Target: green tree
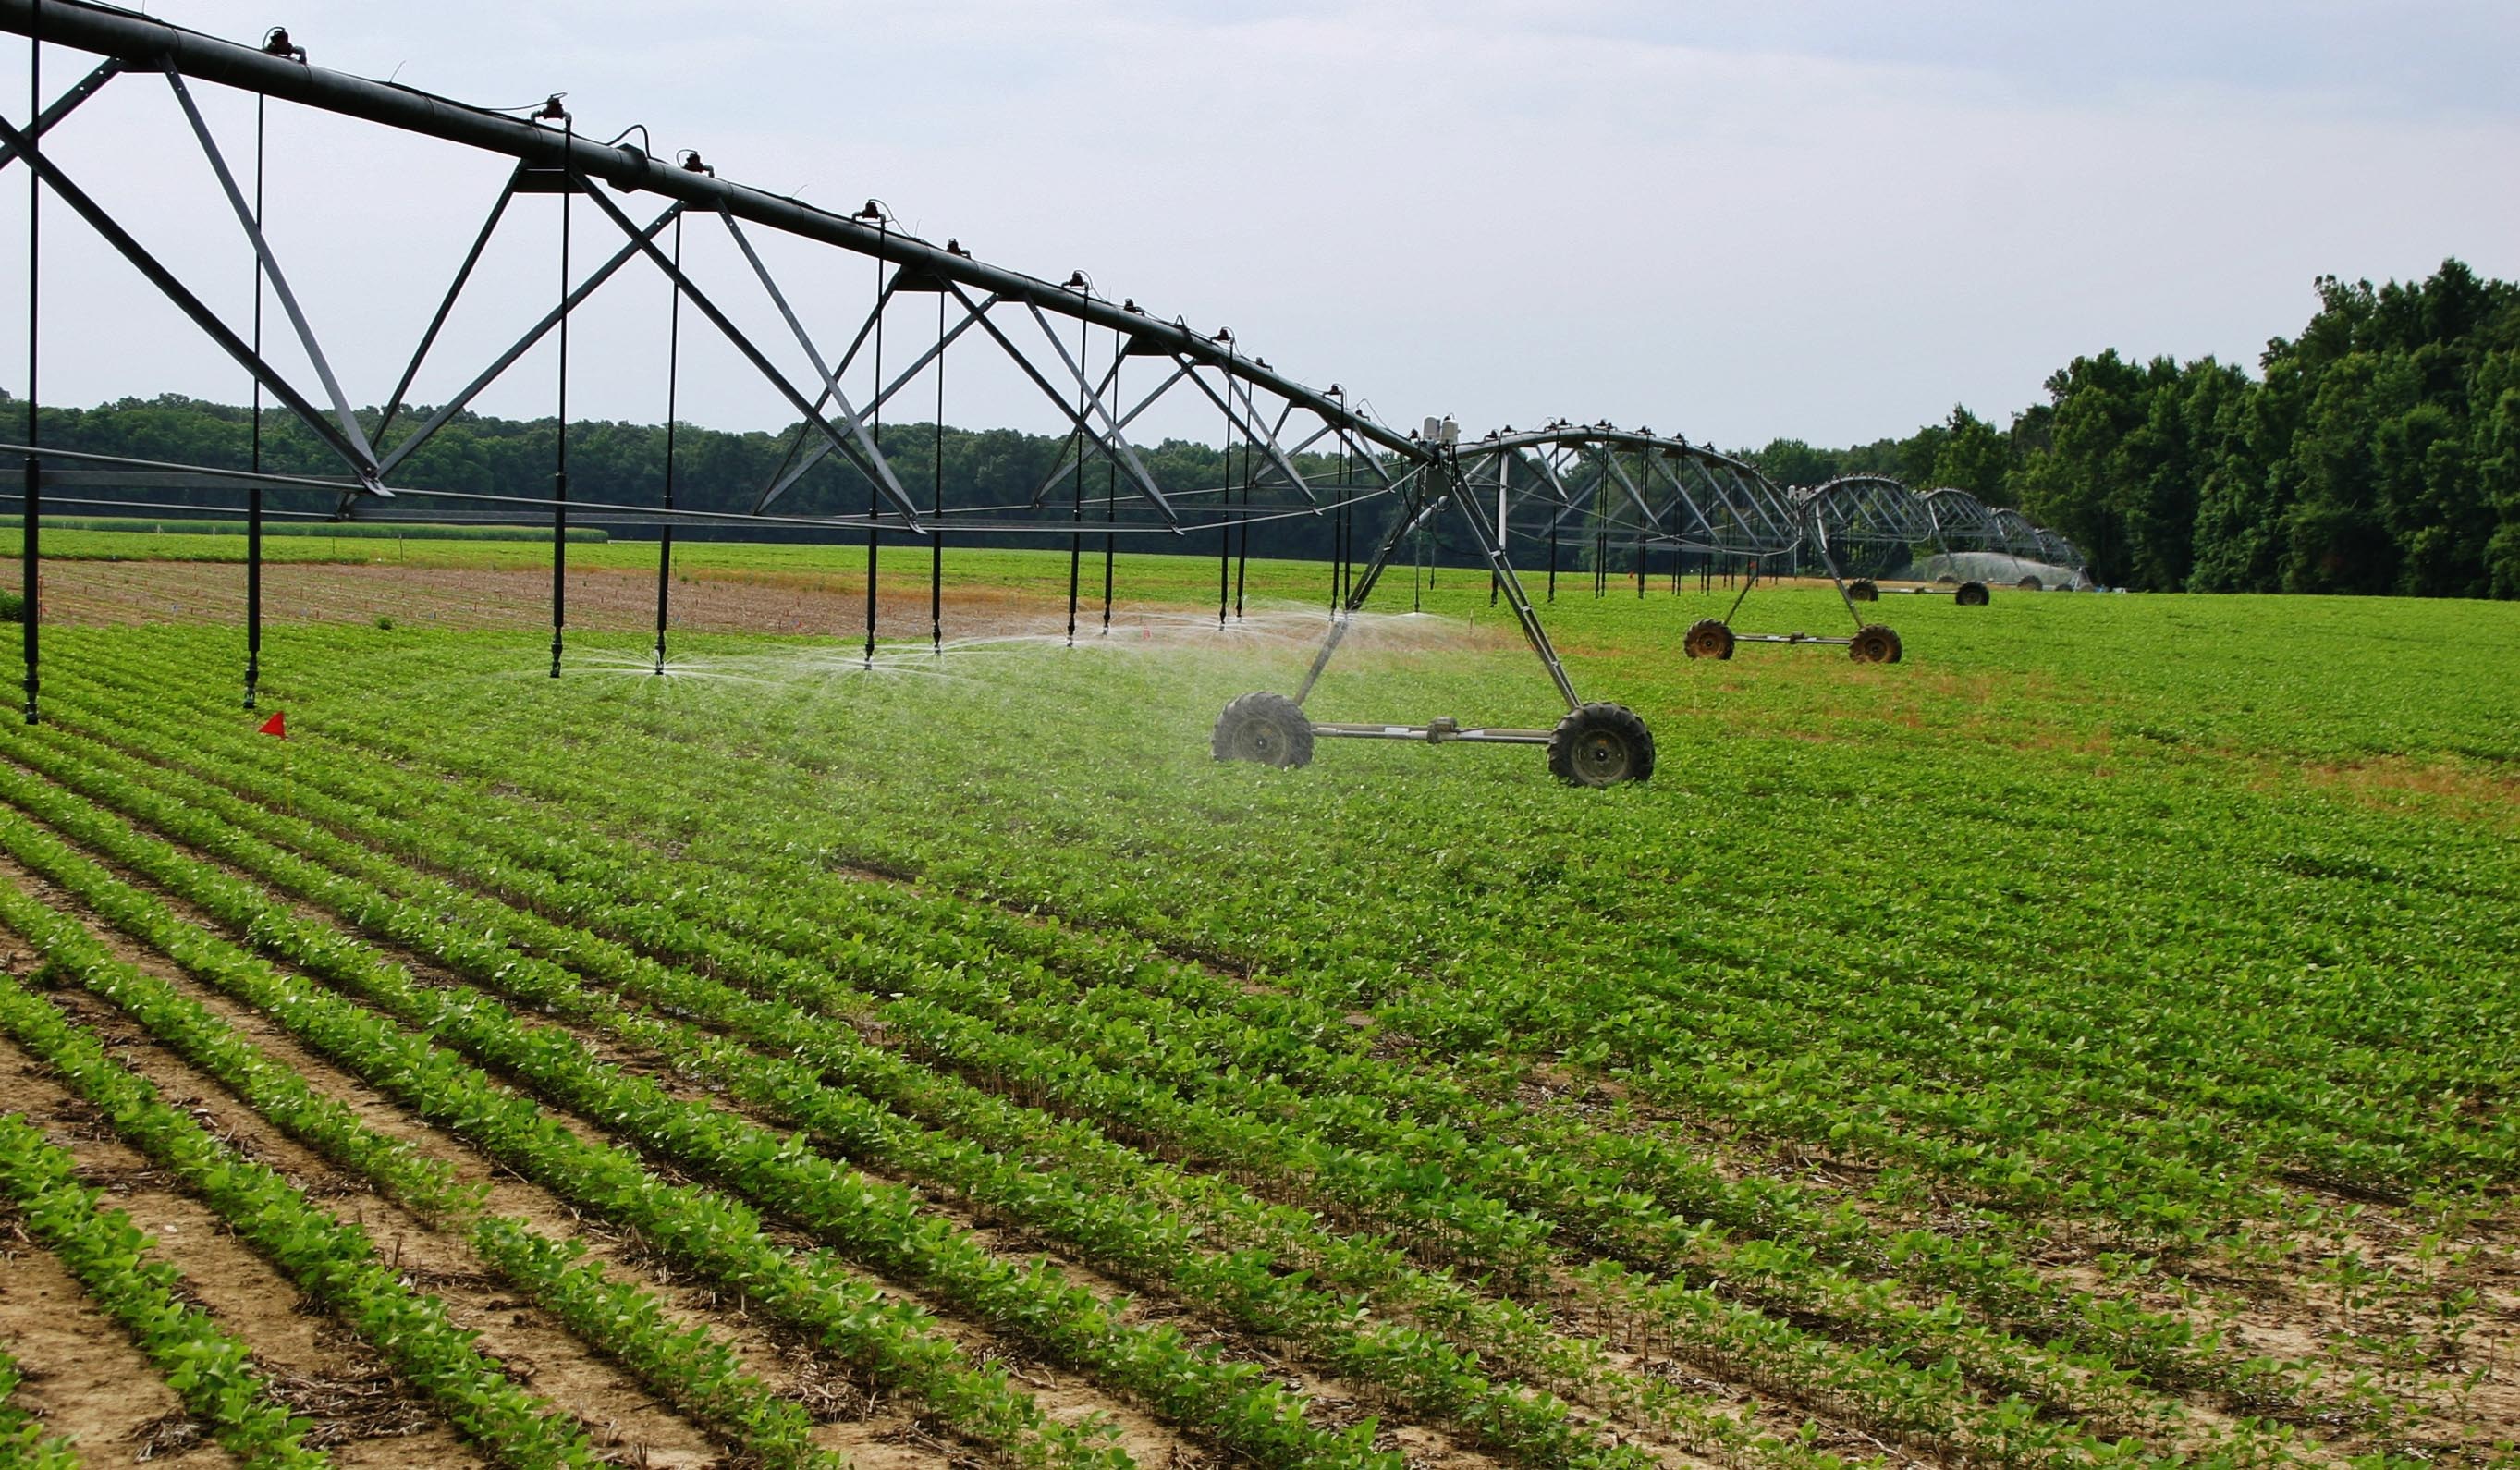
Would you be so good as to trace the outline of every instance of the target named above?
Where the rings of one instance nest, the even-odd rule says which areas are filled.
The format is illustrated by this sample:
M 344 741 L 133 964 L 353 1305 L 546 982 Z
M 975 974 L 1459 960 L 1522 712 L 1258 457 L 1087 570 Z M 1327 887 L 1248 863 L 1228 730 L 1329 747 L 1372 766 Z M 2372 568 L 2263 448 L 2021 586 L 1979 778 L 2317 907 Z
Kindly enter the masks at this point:
M 1966 490 L 1981 500 L 1996 504 L 2003 494 L 2006 480 L 2013 468 L 2013 447 L 2005 435 L 1962 406 L 1956 405 L 1943 426 L 1946 432 L 1927 473 L 1911 487 L 1919 490 L 1947 486 Z

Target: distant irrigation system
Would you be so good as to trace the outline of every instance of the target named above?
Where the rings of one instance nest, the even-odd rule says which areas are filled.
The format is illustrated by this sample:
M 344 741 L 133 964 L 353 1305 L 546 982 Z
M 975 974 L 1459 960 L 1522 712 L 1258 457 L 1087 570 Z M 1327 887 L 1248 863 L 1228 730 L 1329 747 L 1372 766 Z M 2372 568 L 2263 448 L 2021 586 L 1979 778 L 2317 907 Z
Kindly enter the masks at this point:
M 261 669 L 265 516 L 548 522 L 552 530 L 552 677 L 560 677 L 567 624 L 567 530 L 572 523 L 656 526 L 655 667 L 663 670 L 676 526 L 803 527 L 866 538 L 868 660 L 875 654 L 877 551 L 884 540 L 930 547 L 929 608 L 942 646 L 943 543 L 956 535 L 1035 536 L 1069 550 L 1069 635 L 1088 597 L 1087 546 L 1098 547 L 1105 627 L 1120 537 L 1159 537 L 1217 552 L 1220 618 L 1238 611 L 1253 529 L 1291 517 L 1328 517 L 1334 528 L 1330 605 L 1322 645 L 1293 695 L 1256 691 L 1230 702 L 1212 734 L 1218 758 L 1301 766 L 1321 737 L 1538 744 L 1560 779 L 1589 786 L 1646 779 L 1655 764 L 1651 732 L 1632 709 L 1580 696 L 1515 566 L 1545 567 L 1550 600 L 1569 554 L 1604 594 L 1624 553 L 1642 596 L 1649 557 L 1739 566 L 1744 596 L 1765 577 L 1826 575 L 1855 625 L 1845 637 L 1736 632 L 1732 612 L 1688 630 L 1690 656 L 1730 657 L 1738 641 L 1842 646 L 1859 661 L 1897 661 L 1898 637 L 1857 605 L 1897 590 L 1985 603 L 1991 587 L 2063 587 L 2088 581 L 2071 543 L 1955 488 L 1915 492 L 1879 475 L 1786 490 L 1743 463 L 1674 435 L 1566 423 L 1465 439 L 1449 419 L 1395 430 L 1336 383 L 1317 389 L 1274 368 L 1225 330 L 1204 332 L 1102 294 L 1084 271 L 1053 284 L 907 233 L 878 200 L 844 214 L 724 179 L 695 152 L 659 159 L 636 125 L 604 142 L 581 136 L 562 99 L 503 111 L 313 66 L 285 30 L 243 45 L 88 0 L 0 0 L 0 25 L 29 40 L 29 95 L 23 120 L 0 116 L 0 168 L 25 167 L 27 385 L 22 456 L 24 719 L 40 717 L 40 536 L 45 506 L 242 515 L 248 524 L 244 705 L 253 707 Z M 276 100 L 470 151 L 507 168 L 375 423 L 362 423 L 264 228 L 265 105 Z M 109 248 L 253 382 L 253 457 L 244 468 L 156 462 L 43 447 L 38 419 L 46 233 L 68 211 L 78 249 Z M 553 344 L 555 421 L 569 423 L 569 327 L 593 297 L 632 278 L 665 283 L 667 420 L 661 496 L 640 505 L 571 482 L 566 432 L 556 434 L 548 497 L 465 493 L 415 482 L 413 457 L 537 347 Z M 1302 708 L 1377 582 L 1433 520 L 1453 516 L 1567 708 L 1554 729 L 1315 722 Z M 198 151 L 224 202 L 200 228 L 234 229 L 255 284 L 250 321 L 231 323 L 65 167 L 45 140 L 115 81 L 169 89 L 160 157 Z M 883 422 L 917 410 L 945 423 L 948 383 L 973 374 L 1028 385 L 1069 449 L 1029 499 L 1000 506 L 947 507 L 939 454 L 926 485 L 885 453 Z M 799 424 L 783 463 L 742 512 L 676 505 L 672 423 L 688 338 L 704 334 Z M 503 226 L 537 208 L 558 214 L 558 254 L 548 305 L 518 312 L 499 348 L 453 364 L 458 389 L 424 411 L 408 397 L 424 371 L 446 375 L 454 316 Z M 1160 484 L 1140 448 L 1153 424 L 1213 423 L 1226 446 L 1217 485 Z M 314 476 L 266 470 L 259 428 L 265 399 L 320 440 L 340 470 Z M 865 310 L 823 322 L 797 287 L 830 279 L 834 251 L 871 263 Z M 789 493 L 824 463 L 846 465 L 866 491 L 863 512 L 801 513 Z M 223 147 L 194 93 L 199 85 L 252 95 L 250 145 Z M 43 90 L 48 48 L 99 59 L 55 96 Z M 266 325 L 304 360 L 286 372 L 266 349 Z M 1371 506 L 1383 530 L 1361 547 L 1359 512 Z M 580 231 L 602 244 L 572 255 Z

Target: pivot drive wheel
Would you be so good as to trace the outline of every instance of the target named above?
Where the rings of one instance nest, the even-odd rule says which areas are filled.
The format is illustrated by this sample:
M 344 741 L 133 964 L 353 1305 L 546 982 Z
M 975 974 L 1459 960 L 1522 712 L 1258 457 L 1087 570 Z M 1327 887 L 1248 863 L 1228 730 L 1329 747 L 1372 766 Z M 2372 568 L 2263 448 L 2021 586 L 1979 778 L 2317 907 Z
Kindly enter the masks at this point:
M 1961 584 L 1955 594 L 1955 603 L 1964 606 L 1981 606 L 1990 603 L 1990 590 L 1984 582 L 1972 580 Z
M 2038 592 L 2044 590 L 2044 586 L 2040 578 L 2035 575 L 2025 575 L 2018 580 L 2016 587 L 2021 591 Z
M 1899 662 L 1904 654 L 1899 636 L 1886 625 L 1872 624 L 1862 627 L 1854 636 L 1849 646 L 1850 657 L 1857 662 L 1872 663 Z
M 1847 584 L 1846 590 L 1849 600 L 1857 601 L 1878 601 L 1880 594 L 1877 584 L 1872 578 L 1856 578 Z
M 1694 622 L 1685 635 L 1684 649 L 1689 658 L 1731 659 L 1736 644 L 1732 632 L 1722 619 L 1706 618 Z
M 1623 705 L 1603 702 L 1584 704 L 1567 714 L 1554 729 L 1548 745 L 1548 763 L 1552 774 L 1571 784 L 1600 786 L 1648 779 L 1653 769 L 1655 757 L 1653 739 L 1643 720 Z
M 1213 758 L 1222 761 L 1250 761 L 1281 768 L 1296 768 L 1309 764 L 1314 754 L 1314 738 L 1310 720 L 1293 700 L 1274 692 L 1260 691 L 1238 696 L 1226 706 L 1215 724 L 1211 744 Z

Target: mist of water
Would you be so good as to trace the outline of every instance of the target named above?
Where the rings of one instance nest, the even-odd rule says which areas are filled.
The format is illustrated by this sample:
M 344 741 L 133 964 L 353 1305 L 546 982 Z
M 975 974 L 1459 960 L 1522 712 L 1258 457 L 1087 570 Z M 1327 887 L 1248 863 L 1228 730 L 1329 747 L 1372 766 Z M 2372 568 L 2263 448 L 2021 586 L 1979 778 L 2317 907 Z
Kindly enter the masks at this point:
M 686 654 L 658 662 L 651 655 L 602 650 L 570 655 L 563 667 L 584 673 L 680 681 L 712 681 L 774 687 L 859 681 L 965 683 L 1025 678 L 1026 654 L 1066 653 L 1149 659 L 1243 662 L 1283 653 L 1291 676 L 1330 632 L 1330 618 L 1321 607 L 1290 603 L 1256 606 L 1221 622 L 1212 615 L 1191 608 L 1131 610 L 1104 629 L 1098 620 L 1069 640 L 1063 631 L 1016 632 L 926 642 L 878 642 L 870 657 L 862 645 L 842 642 L 743 653 Z M 1435 613 L 1350 613 L 1341 653 L 1428 651 L 1467 646 L 1476 636 L 1468 622 Z

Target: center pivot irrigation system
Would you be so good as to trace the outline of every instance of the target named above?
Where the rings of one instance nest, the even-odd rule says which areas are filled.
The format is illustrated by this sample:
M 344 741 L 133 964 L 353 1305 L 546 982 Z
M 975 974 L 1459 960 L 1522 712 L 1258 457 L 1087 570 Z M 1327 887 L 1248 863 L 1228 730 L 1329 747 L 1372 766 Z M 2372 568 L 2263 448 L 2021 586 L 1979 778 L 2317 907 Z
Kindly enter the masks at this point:
M 842 532 L 867 542 L 866 660 L 875 661 L 879 544 L 927 544 L 930 634 L 943 648 L 942 546 L 948 538 L 1025 536 L 1067 542 L 1069 640 L 1085 601 L 1087 546 L 1100 541 L 1102 631 L 1111 621 L 1114 550 L 1122 537 L 1160 537 L 1217 551 L 1220 620 L 1239 614 L 1252 527 L 1290 516 L 1327 517 L 1333 528 L 1329 629 L 1296 694 L 1249 693 L 1229 704 L 1213 732 L 1217 756 L 1300 766 L 1319 737 L 1546 744 L 1552 771 L 1580 785 L 1643 780 L 1655 759 L 1646 724 L 1624 706 L 1581 699 L 1507 554 L 1510 536 L 1548 544 L 1552 597 L 1563 539 L 1592 537 L 1597 586 L 1618 533 L 1648 547 L 1777 557 L 1815 548 L 1836 575 L 1815 503 L 1782 493 L 1747 466 L 1674 437 L 1565 424 L 1462 443 L 1449 419 L 1404 433 L 1379 423 L 1337 384 L 1319 390 L 1279 372 L 1235 340 L 1102 295 L 1083 270 L 1056 283 L 983 263 L 951 238 L 939 245 L 903 229 L 878 200 L 846 214 L 722 179 L 695 152 L 660 159 L 637 124 L 603 142 L 581 136 L 562 99 L 499 111 L 313 66 L 285 30 L 243 45 L 86 0 L 0 0 L 0 25 L 30 40 L 26 112 L 0 120 L 0 170 L 22 165 L 27 179 L 26 397 L 22 457 L 24 718 L 39 717 L 40 537 L 44 506 L 240 513 L 248 520 L 245 705 L 252 708 L 261 669 L 265 517 L 547 522 L 552 530 L 552 677 L 562 672 L 570 522 L 658 527 L 654 667 L 664 672 L 675 527 L 740 525 Z M 430 139 L 481 172 L 487 207 L 375 411 L 354 411 L 309 298 L 292 290 L 270 229 L 266 108 L 274 100 L 329 115 L 343 140 Z M 251 381 L 253 437 L 244 466 L 166 462 L 43 446 L 39 413 L 46 224 L 68 210 L 82 253 L 108 249 Z M 1316 723 L 1301 708 L 1376 583 L 1411 537 L 1450 509 L 1567 707 L 1553 730 Z M 571 493 L 570 326 L 594 309 L 652 310 L 661 323 L 665 432 L 658 497 L 634 503 L 615 485 Z M 674 424 L 685 356 L 699 347 L 798 425 L 743 509 L 676 505 Z M 1011 384 L 1066 437 L 1056 468 L 997 505 L 947 505 L 943 468 L 948 378 Z M 556 365 L 551 494 L 523 497 L 450 488 L 444 430 L 529 356 Z M 251 271 L 251 313 L 223 312 L 144 237 L 165 211 L 116 211 L 81 176 L 129 190 L 117 164 L 198 152 L 210 184 L 182 231 L 184 248 L 233 228 L 240 275 Z M 64 123 L 114 83 L 152 90 L 162 142 L 81 153 Z M 547 306 L 467 289 L 519 232 L 557 243 Z M 1209 482 L 1188 487 L 1151 468 L 1148 438 L 1193 423 L 1221 430 L 1225 450 Z M 317 468 L 265 463 L 264 400 L 323 456 Z M 213 115 L 240 95 L 250 105 L 250 148 L 221 143 Z M 292 238 L 337 249 L 338 209 L 289 218 Z M 88 67 L 56 95 L 44 90 L 45 58 L 68 49 Z M 1379 501 L 1386 528 L 1368 556 L 1355 557 L 1358 511 Z M 866 294 L 834 309 L 829 285 L 857 271 Z M 448 389 L 431 407 L 411 398 L 424 379 Z M 479 345 L 481 313 L 510 318 Z M 266 345 L 266 304 L 286 327 Z M 653 307 L 623 301 L 645 280 Z

